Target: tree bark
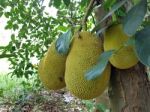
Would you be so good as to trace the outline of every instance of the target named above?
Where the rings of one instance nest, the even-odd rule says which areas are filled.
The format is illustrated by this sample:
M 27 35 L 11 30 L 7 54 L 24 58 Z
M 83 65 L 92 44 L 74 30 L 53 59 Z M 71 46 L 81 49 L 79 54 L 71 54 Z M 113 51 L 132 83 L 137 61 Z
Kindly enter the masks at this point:
M 150 82 L 146 73 L 145 67 L 141 64 L 140 63 L 135 66 L 129 69 L 124 70 L 120 70 L 112 67 L 112 71 L 110 84 L 109 93 L 111 105 L 111 108 L 112 112 L 150 112 Z

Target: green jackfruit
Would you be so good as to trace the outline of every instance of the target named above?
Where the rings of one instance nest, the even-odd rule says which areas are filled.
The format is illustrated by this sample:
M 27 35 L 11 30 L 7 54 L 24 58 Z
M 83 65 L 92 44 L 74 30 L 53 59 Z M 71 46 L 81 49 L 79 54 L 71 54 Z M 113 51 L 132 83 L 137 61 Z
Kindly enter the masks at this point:
M 96 78 L 97 79 L 91 80 L 89 81 L 85 79 L 85 75 L 87 71 L 88 70 L 97 63 L 98 58 L 102 52 L 102 44 L 101 40 L 93 35 L 89 32 L 87 32 L 83 31 L 85 32 L 80 32 L 80 34 L 75 34 L 71 49 L 66 61 L 66 65 L 65 80 L 67 89 L 74 95 L 81 99 L 91 99 L 101 95 L 108 85 L 110 76 L 110 67 L 109 64 L 101 76 Z
M 104 45 L 104 49 L 105 51 L 112 50 L 116 50 L 121 49 L 116 53 L 109 59 L 111 64 L 115 67 L 121 69 L 127 69 L 137 64 L 138 63 L 138 59 L 134 51 L 133 46 L 126 46 L 120 49 L 120 47 L 122 47 L 129 38 L 123 31 L 122 25 L 121 24 L 115 25 L 111 27 L 105 32 Z
M 65 69 L 66 55 L 62 55 L 57 52 L 55 46 L 55 42 L 53 42 L 51 46 L 49 48 L 46 54 L 41 60 L 39 64 L 38 71 L 39 77 L 41 81 L 45 87 L 51 90 L 55 90 L 60 89 L 64 87 L 65 87 L 65 83 L 64 79 Z

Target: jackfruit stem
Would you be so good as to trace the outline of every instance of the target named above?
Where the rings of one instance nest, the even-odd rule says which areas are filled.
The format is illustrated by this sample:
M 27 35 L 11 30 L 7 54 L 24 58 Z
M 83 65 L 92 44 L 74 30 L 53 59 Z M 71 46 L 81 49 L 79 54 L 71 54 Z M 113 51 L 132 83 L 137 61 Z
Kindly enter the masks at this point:
M 87 25 L 86 24 L 88 16 L 91 14 L 92 10 L 94 7 L 94 2 L 97 0 L 91 0 L 86 10 L 84 17 L 82 21 L 81 27 L 79 29 L 80 32 L 83 28 L 86 30 L 87 30 Z

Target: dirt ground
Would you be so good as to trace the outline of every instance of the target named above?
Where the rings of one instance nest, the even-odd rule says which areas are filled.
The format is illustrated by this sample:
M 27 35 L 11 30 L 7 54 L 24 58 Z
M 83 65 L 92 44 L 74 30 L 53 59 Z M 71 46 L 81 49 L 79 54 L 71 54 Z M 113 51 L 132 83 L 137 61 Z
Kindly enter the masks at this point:
M 26 97 L 22 99 L 18 99 L 15 103 L 10 102 L 6 102 L 2 104 L 0 104 L 0 112 L 87 112 L 86 108 L 82 101 L 82 100 L 76 98 L 71 95 L 70 93 L 66 92 L 66 90 L 53 91 L 49 91 L 41 90 L 40 92 L 36 93 L 29 93 Z

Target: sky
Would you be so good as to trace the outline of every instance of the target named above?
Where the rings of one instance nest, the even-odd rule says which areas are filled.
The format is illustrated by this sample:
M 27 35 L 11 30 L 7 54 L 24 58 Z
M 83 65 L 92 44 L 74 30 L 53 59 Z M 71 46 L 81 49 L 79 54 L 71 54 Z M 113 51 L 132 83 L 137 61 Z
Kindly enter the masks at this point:
M 1 18 L 0 16 L 0 46 L 5 46 L 9 43 L 11 34 L 13 31 L 11 30 L 6 30 L 5 27 L 7 23 L 7 17 L 6 19 L 3 15 Z M 55 18 L 58 16 L 56 16 L 57 12 L 57 9 L 54 7 L 50 7 L 48 6 L 49 2 L 49 0 L 44 0 L 43 6 L 46 6 L 44 11 L 46 12 L 51 16 Z M 5 73 L 9 72 L 9 65 L 10 63 L 6 60 L 8 59 L 0 59 L 0 73 Z M 37 60 L 34 58 L 31 59 L 32 63 L 37 63 Z
M 4 28 L 7 22 L 6 18 L 2 17 L 0 19 L 0 46 L 4 46 L 8 44 L 10 40 L 11 30 L 5 30 Z M 0 59 L 0 73 L 8 72 L 9 66 L 9 61 L 8 63 L 7 59 Z

